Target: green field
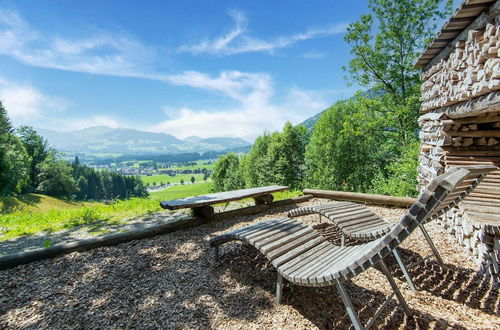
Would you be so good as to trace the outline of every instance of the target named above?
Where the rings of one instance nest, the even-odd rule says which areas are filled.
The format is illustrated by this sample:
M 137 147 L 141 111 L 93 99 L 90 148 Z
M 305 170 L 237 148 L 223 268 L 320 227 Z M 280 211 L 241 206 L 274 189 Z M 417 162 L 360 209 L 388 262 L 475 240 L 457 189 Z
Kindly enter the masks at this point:
M 150 193 L 150 198 L 158 200 L 169 200 L 187 197 L 192 196 L 200 195 L 209 193 L 209 183 L 194 183 L 196 184 L 181 185 L 170 187 L 161 191 L 155 192 Z
M 203 182 L 203 174 L 180 174 L 175 176 L 163 175 L 155 175 L 149 176 L 143 175 L 141 176 L 141 180 L 145 183 L 151 183 L 155 182 L 158 184 L 161 182 L 168 183 L 166 182 L 174 183 L 178 183 L 183 179 L 185 183 L 190 182 L 190 178 L 194 176 L 196 181 L 194 182 Z
M 192 170 L 200 168 L 205 168 L 209 170 L 213 170 L 214 166 L 215 163 L 213 162 L 209 164 L 203 164 L 207 162 L 206 160 L 199 160 L 195 162 L 196 164 L 197 165 L 175 166 L 169 167 L 168 169 L 176 170 L 183 169 L 190 169 Z

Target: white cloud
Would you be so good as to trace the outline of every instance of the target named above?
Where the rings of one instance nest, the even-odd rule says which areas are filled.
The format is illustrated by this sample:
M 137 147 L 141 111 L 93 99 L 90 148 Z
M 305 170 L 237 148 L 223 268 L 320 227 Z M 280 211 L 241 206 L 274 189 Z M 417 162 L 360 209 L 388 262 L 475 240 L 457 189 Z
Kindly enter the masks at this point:
M 188 52 L 194 54 L 199 54 L 204 53 L 222 55 L 231 55 L 249 52 L 267 52 L 272 53 L 274 50 L 286 47 L 298 42 L 310 39 L 325 37 L 335 34 L 343 33 L 347 27 L 347 23 L 342 23 L 324 28 L 310 28 L 304 32 L 294 34 L 290 36 L 284 36 L 269 40 L 263 40 L 250 36 L 247 29 L 248 21 L 244 14 L 238 11 L 234 11 L 229 13 L 234 22 L 234 28 L 222 36 L 211 40 L 205 39 L 193 45 L 183 45 L 177 49 L 181 52 Z
M 10 118 L 13 120 L 14 124 L 26 124 L 38 119 L 49 113 L 59 112 L 65 109 L 68 102 L 59 98 L 44 95 L 35 88 L 29 85 L 17 84 L 0 79 L 0 98 Z
M 0 54 L 6 55 L 26 64 L 33 66 L 88 73 L 156 79 L 156 77 L 145 68 L 145 64 L 152 60 L 156 56 L 155 52 L 137 41 L 122 35 L 116 35 L 102 32 L 90 38 L 68 39 L 43 35 L 32 29 L 28 23 L 24 21 L 20 15 L 14 11 L 0 10 Z
M 239 102 L 238 106 L 226 109 L 199 109 L 163 107 L 167 119 L 149 128 L 154 131 L 168 133 L 182 138 L 192 135 L 207 137 L 222 136 L 246 136 L 261 133 L 265 130 L 280 130 L 285 121 L 297 123 L 322 110 L 327 106 L 326 97 L 321 93 L 307 91 L 296 88 L 289 90 L 283 102 L 275 105 L 272 101 L 274 94 L 272 78 L 266 74 L 247 73 L 236 71 L 229 71 L 221 72 L 217 78 L 200 72 L 191 71 L 169 78 L 172 83 L 221 93 Z
M 242 102 L 246 102 L 254 98 L 268 98 L 273 94 L 272 79 L 268 73 L 246 73 L 238 71 L 222 71 L 219 76 L 214 78 L 207 74 L 195 71 L 187 71 L 181 74 L 168 76 L 165 80 L 172 84 L 182 86 L 187 86 L 195 88 L 199 88 L 207 90 L 221 92 L 229 97 Z
M 69 116 L 64 112 L 70 104 L 69 101 L 53 96 L 46 95 L 31 85 L 21 84 L 5 80 L 0 78 L 0 99 L 5 109 L 14 126 L 27 125 L 42 128 L 52 129 L 58 131 L 68 131 L 97 126 L 107 126 L 113 128 L 122 127 L 117 119 L 106 115 L 89 115 L 84 117 L 76 116 Z

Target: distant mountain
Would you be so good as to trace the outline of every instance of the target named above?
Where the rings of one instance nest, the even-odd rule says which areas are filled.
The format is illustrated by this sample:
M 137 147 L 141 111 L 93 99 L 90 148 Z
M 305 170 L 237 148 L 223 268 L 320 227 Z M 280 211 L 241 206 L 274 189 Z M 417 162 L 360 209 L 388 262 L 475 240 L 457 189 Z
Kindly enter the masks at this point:
M 298 125 L 302 125 L 309 129 L 309 130 L 313 128 L 316 123 L 321 117 L 324 111 L 326 111 L 326 109 L 307 119 Z
M 112 128 L 104 126 L 99 126 L 68 132 L 59 132 L 42 129 L 37 129 L 40 135 L 46 138 L 50 144 L 60 151 L 71 153 L 105 153 L 136 154 L 140 153 L 163 154 L 169 153 L 174 154 L 188 152 L 218 151 L 243 147 L 248 146 L 250 143 L 238 138 L 220 137 L 204 139 L 197 137 L 190 137 L 184 140 L 179 139 L 172 135 L 161 133 L 149 132 L 123 128 Z
M 320 119 L 325 110 L 329 110 L 327 109 L 324 110 L 305 120 L 299 124 L 297 125 L 302 125 L 306 127 L 307 129 L 311 130 L 319 119 Z M 359 92 L 359 96 L 360 94 L 366 98 L 373 98 L 378 97 L 383 95 L 383 92 L 379 91 L 375 91 L 371 89 L 369 89 L 369 90 L 361 92 Z M 356 98 L 356 94 L 345 100 L 346 101 L 351 100 Z
M 204 139 L 198 136 L 190 136 L 186 138 L 185 137 L 184 141 L 193 142 L 191 143 L 196 143 Z
M 198 141 L 197 143 L 200 145 L 206 146 L 208 148 L 215 148 L 218 146 L 225 146 L 225 148 L 232 149 L 248 145 L 250 144 L 246 141 L 240 138 L 224 137 L 215 137 L 213 138 L 206 138 Z

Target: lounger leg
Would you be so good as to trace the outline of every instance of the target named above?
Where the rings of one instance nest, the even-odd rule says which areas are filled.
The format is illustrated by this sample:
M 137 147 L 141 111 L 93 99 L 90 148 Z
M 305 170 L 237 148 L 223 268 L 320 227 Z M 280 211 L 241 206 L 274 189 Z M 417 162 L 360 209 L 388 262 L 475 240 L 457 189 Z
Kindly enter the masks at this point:
M 345 288 L 341 282 L 337 279 L 335 283 L 340 296 L 344 304 L 350 319 L 355 329 L 364 329 L 364 328 L 360 321 L 356 311 L 348 294 Z
M 217 261 L 219 257 L 219 245 L 215 245 L 217 246 L 214 246 L 214 257 L 215 261 Z
M 282 275 L 278 273 L 277 276 L 276 293 L 276 302 L 277 304 L 281 304 L 282 295 L 283 285 L 283 279 Z
M 341 238 L 341 247 L 344 247 L 345 245 L 345 236 L 346 236 L 342 231 Z
M 382 269 L 388 280 L 393 290 L 393 291 L 398 298 L 399 301 L 404 311 L 408 316 L 409 316 L 413 315 L 407 304 L 404 298 L 397 285 L 389 271 L 389 270 L 383 260 L 379 261 L 381 262 Z
M 322 220 L 322 216 L 320 213 L 319 215 L 319 222 L 320 224 Z
M 409 286 L 412 291 L 416 291 L 416 288 L 414 284 L 411 276 L 408 271 L 399 254 L 397 251 L 397 249 L 395 249 L 394 248 L 393 253 L 399 265 L 400 269 L 401 269 L 406 280 Z
M 424 224 L 419 224 L 419 226 L 433 253 L 437 261 L 442 269 L 445 270 L 446 268 L 446 266 L 443 261 L 437 249 L 431 239 L 430 236 L 427 231 L 423 225 Z

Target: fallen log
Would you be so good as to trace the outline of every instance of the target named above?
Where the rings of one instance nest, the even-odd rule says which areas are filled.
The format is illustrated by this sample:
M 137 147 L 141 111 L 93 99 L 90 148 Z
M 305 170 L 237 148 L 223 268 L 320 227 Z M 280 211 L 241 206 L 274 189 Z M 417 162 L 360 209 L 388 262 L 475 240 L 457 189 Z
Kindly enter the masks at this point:
M 380 204 L 392 206 L 409 207 L 416 201 L 416 198 L 406 197 L 401 197 L 360 193 L 346 192 L 326 190 L 304 189 L 304 194 L 308 194 L 315 197 L 328 198 L 340 200 L 345 200 L 361 202 L 376 204 Z

